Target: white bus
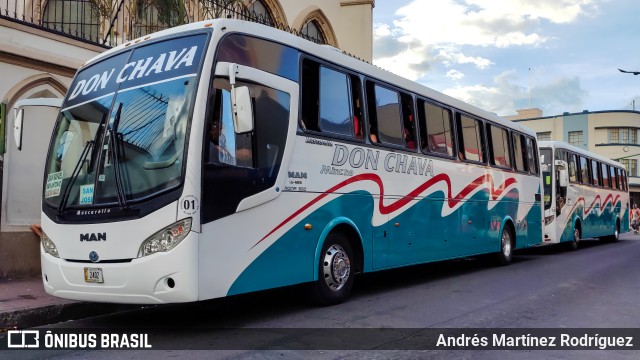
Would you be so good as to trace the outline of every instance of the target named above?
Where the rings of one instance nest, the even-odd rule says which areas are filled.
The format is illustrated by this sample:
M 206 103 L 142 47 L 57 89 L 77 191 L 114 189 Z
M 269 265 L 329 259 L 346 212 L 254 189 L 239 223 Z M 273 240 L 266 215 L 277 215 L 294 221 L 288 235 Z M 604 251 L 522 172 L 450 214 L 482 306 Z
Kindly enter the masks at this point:
M 540 244 L 542 237 L 541 179 L 534 132 L 344 54 L 334 48 L 319 45 L 274 28 L 239 20 L 223 19 L 185 25 L 151 35 L 105 52 L 79 70 L 66 97 L 52 138 L 45 170 L 42 223 L 42 274 L 46 292 L 60 297 L 107 302 L 142 303 L 190 302 L 308 282 L 317 301 L 329 305 L 345 300 L 351 290 L 354 274 L 492 252 L 503 263 L 510 263 L 513 250 Z
M 620 233 L 629 231 L 629 214 L 630 210 L 627 175 L 623 165 L 599 155 L 559 141 L 539 141 L 543 174 L 544 192 L 544 207 L 545 223 L 543 244 L 553 244 L 564 243 L 571 249 L 577 249 L 579 241 L 584 238 L 598 238 L 605 241 L 617 242 Z

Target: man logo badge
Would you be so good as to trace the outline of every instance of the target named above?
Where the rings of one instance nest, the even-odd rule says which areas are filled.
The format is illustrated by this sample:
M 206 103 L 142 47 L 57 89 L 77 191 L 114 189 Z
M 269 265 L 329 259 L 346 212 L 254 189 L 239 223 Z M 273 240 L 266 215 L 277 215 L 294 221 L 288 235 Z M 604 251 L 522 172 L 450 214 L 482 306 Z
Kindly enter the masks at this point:
M 89 255 L 89 260 L 92 262 L 98 262 L 99 258 L 99 257 L 96 251 L 91 251 Z

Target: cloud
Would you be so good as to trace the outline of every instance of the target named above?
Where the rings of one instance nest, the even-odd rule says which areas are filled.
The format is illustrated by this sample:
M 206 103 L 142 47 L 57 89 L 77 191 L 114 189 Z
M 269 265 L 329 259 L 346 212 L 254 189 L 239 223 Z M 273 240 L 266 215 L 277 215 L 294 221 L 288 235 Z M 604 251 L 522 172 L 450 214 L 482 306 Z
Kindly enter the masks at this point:
M 514 69 L 502 73 L 495 77 L 492 86 L 481 85 L 461 86 L 444 90 L 444 93 L 481 108 L 490 111 L 503 115 L 513 115 L 516 109 L 529 107 L 529 93 L 526 87 L 518 85 L 519 80 Z M 565 111 L 580 111 L 581 107 L 589 93 L 583 89 L 579 77 L 563 77 L 555 79 L 546 85 L 532 87 L 531 92 L 531 106 L 543 109 L 547 115 L 559 114 Z
M 583 15 L 591 14 L 597 11 L 596 0 L 540 0 L 536 1 L 526 0 L 468 0 L 464 1 L 440 0 L 421 1 L 417 0 L 400 9 L 395 13 L 401 18 L 394 22 L 394 26 L 403 36 L 418 39 L 430 44 L 449 43 L 460 45 L 493 46 L 503 47 L 527 45 L 540 46 L 550 38 L 535 32 L 542 21 L 558 24 L 571 23 Z
M 407 78 L 414 80 L 421 78 L 437 64 L 452 67 L 457 65 L 470 64 L 479 70 L 487 70 L 494 64 L 493 60 L 466 54 L 470 47 L 488 47 L 505 48 L 517 46 L 542 46 L 552 40 L 553 36 L 540 33 L 541 23 L 565 24 L 575 21 L 581 16 L 587 16 L 598 11 L 596 0 L 539 0 L 534 2 L 529 0 L 434 0 L 426 1 L 416 0 L 396 11 L 397 20 L 390 24 L 374 24 L 374 63 Z
M 459 80 L 463 78 L 464 76 L 464 74 L 456 70 L 449 70 L 446 75 L 450 78 L 455 80 Z

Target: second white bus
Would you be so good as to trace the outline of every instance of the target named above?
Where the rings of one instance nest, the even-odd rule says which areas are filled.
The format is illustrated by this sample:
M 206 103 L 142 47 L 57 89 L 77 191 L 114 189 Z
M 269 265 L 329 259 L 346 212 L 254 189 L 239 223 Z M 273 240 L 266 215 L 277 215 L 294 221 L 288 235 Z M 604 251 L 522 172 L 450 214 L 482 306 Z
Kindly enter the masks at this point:
M 544 205 L 545 223 L 543 244 L 565 244 L 572 249 L 577 249 L 579 241 L 584 238 L 597 238 L 607 241 L 617 241 L 620 233 L 629 231 L 629 214 L 630 208 L 626 170 L 621 164 L 596 154 L 560 141 L 539 141 L 544 189 Z

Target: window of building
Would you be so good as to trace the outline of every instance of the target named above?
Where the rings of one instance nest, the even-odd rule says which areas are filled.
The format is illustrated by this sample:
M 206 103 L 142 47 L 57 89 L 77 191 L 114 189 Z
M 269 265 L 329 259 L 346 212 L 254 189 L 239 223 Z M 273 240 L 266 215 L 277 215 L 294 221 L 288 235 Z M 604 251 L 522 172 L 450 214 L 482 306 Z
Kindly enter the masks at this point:
M 620 163 L 624 165 L 628 176 L 633 177 L 637 176 L 637 159 L 620 159 Z
M 98 35 L 100 23 L 96 6 L 89 0 L 49 0 L 46 3 L 42 19 L 42 26 L 85 39 L 94 40 L 98 40 Z
M 509 145 L 508 134 L 507 130 L 494 126 L 488 126 L 490 139 L 489 142 L 491 158 L 491 163 L 497 166 L 509 168 L 511 167 L 511 159 L 509 151 Z
M 584 145 L 583 138 L 583 132 L 581 131 L 570 131 L 568 134 L 568 140 L 569 144 L 576 146 L 581 147 Z
M 459 136 L 461 143 L 459 154 L 462 160 L 480 162 L 485 162 L 483 147 L 483 130 L 482 123 L 478 120 L 460 114 L 458 120 Z
M 302 27 L 301 31 L 302 35 L 303 35 L 309 38 L 314 39 L 319 43 L 325 43 L 325 37 L 318 23 L 314 20 L 308 22 Z
M 425 152 L 439 154 L 451 157 L 453 156 L 452 139 L 452 134 L 451 130 L 452 126 L 452 120 L 451 111 L 442 107 L 423 101 L 419 101 L 418 112 L 420 120 L 421 140 L 421 149 Z
M 268 7 L 262 1 L 258 0 L 254 0 L 248 7 L 248 9 L 252 16 L 260 22 L 267 25 L 273 26 L 274 22 L 271 14 Z
M 535 135 L 537 135 L 537 139 L 540 141 L 550 141 L 551 139 L 551 132 L 539 132 Z
M 608 130 L 609 143 L 616 144 L 637 144 L 637 130 L 628 128 L 612 128 Z

